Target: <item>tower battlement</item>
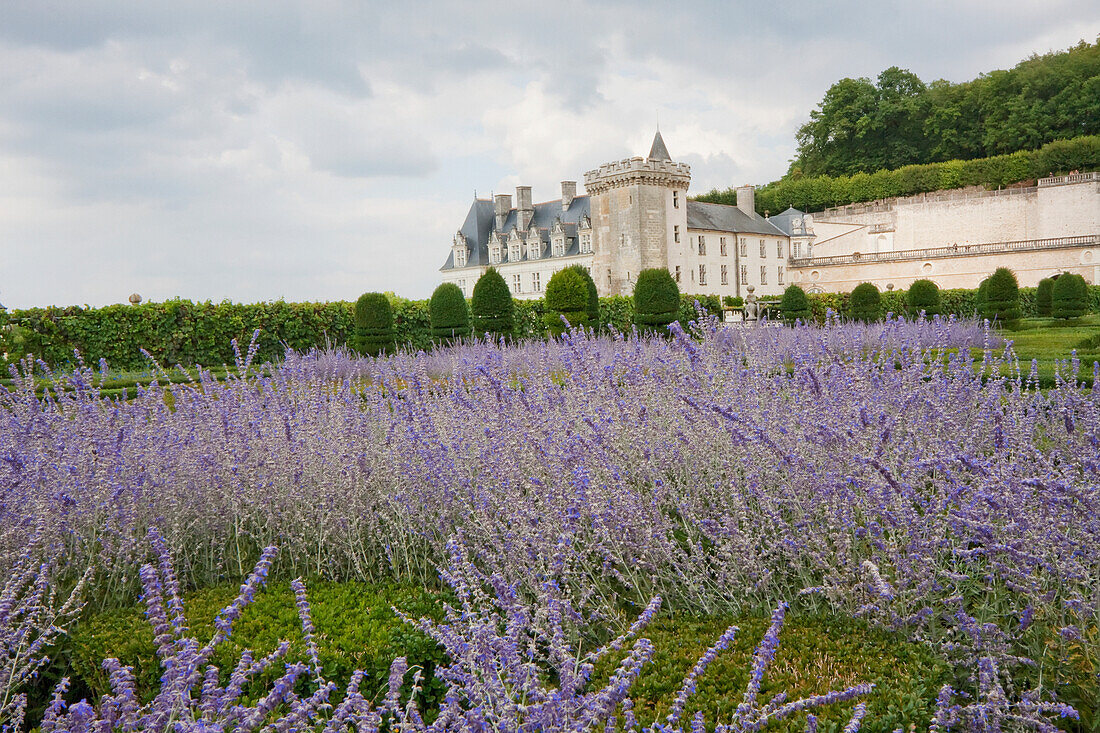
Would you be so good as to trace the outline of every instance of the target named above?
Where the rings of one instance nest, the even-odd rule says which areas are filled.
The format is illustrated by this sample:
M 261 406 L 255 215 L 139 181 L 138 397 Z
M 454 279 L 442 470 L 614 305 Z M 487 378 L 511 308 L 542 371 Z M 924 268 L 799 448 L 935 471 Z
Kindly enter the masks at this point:
M 642 184 L 655 185 L 686 190 L 690 182 L 690 165 L 683 163 L 639 157 L 633 157 L 605 164 L 583 174 L 586 193 L 597 195 L 613 188 Z

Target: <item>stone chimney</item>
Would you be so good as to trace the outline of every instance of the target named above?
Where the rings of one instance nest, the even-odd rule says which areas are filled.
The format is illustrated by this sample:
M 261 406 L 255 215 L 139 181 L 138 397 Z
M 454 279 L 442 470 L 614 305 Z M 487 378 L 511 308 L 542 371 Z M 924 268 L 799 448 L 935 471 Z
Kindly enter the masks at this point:
M 516 190 L 517 228 L 522 231 L 526 231 L 533 217 L 533 210 L 531 188 L 530 186 L 517 186 Z
M 577 185 L 577 181 L 561 181 L 562 200 L 562 210 L 567 211 L 576 195 Z
M 502 231 L 505 222 L 511 209 L 511 195 L 507 194 L 497 194 L 494 199 L 496 231 Z
M 747 185 L 736 188 L 736 204 L 739 209 L 749 216 L 755 218 L 754 198 L 755 188 L 753 185 Z

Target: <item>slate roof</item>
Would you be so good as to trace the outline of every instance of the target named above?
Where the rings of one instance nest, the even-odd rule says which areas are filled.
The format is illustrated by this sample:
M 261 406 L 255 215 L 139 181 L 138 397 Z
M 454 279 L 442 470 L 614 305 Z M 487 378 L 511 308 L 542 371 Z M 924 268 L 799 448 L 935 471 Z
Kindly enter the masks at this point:
M 700 202 L 688 199 L 687 204 L 687 229 L 697 229 L 768 235 L 772 236 L 779 235 L 786 236 L 785 232 L 772 224 L 769 220 L 755 214 L 751 217 L 735 206 Z
M 551 229 L 559 216 L 565 226 L 566 240 L 565 256 L 579 254 L 579 239 L 576 232 L 578 223 L 591 211 L 589 195 L 575 196 L 569 208 L 563 212 L 560 199 L 534 204 L 532 224 L 537 228 L 544 245 L 549 245 Z M 489 265 L 488 243 L 490 234 L 495 229 L 495 211 L 493 200 L 475 199 L 465 221 L 459 231 L 466 237 L 470 250 L 467 262 L 467 268 Z M 517 210 L 513 208 L 509 213 L 500 232 L 506 237 L 515 229 L 518 218 Z M 441 270 L 454 269 L 453 248 L 449 253 L 446 261 Z M 519 261 L 527 259 L 526 246 Z M 520 231 L 521 236 L 526 240 L 526 232 Z
M 662 160 L 671 162 L 671 158 L 659 130 L 658 130 L 655 135 L 650 151 L 647 157 L 651 160 Z
M 801 222 L 797 228 L 793 224 L 794 219 L 804 220 L 805 214 L 801 211 L 791 207 L 785 211 L 775 216 L 770 217 L 769 222 L 789 236 L 799 236 L 805 234 L 805 224 Z

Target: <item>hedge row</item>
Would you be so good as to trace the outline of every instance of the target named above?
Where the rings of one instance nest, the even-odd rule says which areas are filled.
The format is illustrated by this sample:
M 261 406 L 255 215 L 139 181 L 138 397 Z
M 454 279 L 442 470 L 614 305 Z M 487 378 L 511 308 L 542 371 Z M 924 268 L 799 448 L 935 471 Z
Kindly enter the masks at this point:
M 150 368 L 143 349 L 162 366 L 234 364 L 235 357 L 231 343 L 235 338 L 243 355 L 255 331 L 259 330 L 254 363 L 279 360 L 288 346 L 297 351 L 347 344 L 354 331 L 354 302 L 233 304 L 174 300 L 169 302 L 87 308 L 78 306 L 38 308 L 12 311 L 6 315 L 13 328 L 5 333 L 0 327 L 0 355 L 6 352 L 13 361 L 30 352 L 53 368 L 72 365 L 77 350 L 87 364 L 94 366 L 103 358 L 113 370 L 140 371 Z M 416 351 L 432 348 L 429 302 L 391 297 L 396 344 Z M 520 338 L 546 338 L 547 332 L 544 301 L 515 300 L 516 335 Z M 600 322 L 629 333 L 633 323 L 633 307 L 630 297 L 600 298 Z M 680 316 L 683 323 L 694 318 L 693 297 L 683 296 Z M 701 297 L 715 313 L 720 305 L 716 296 Z
M 779 213 L 792 206 L 803 211 L 818 212 L 830 207 L 972 186 L 993 189 L 1036 180 L 1051 175 L 1061 175 L 1075 170 L 1088 171 L 1100 169 L 1100 136 L 1090 135 L 1048 143 L 1039 149 L 970 160 L 955 160 L 845 176 L 819 176 L 782 179 L 755 189 L 755 206 L 758 213 Z M 724 191 L 714 190 L 695 198 L 704 202 L 736 204 L 735 191 L 731 188 Z
M 134 306 L 115 305 L 101 308 L 57 307 L 17 310 L 7 314 L 13 329 L 0 332 L 0 354 L 7 352 L 12 360 L 30 352 L 52 367 L 73 365 L 75 350 L 92 366 L 104 358 L 113 370 L 140 371 L 149 367 L 143 348 L 162 366 L 233 364 L 235 359 L 230 340 L 236 339 L 242 352 L 246 351 L 254 331 L 259 330 L 255 363 L 281 359 L 287 347 L 300 351 L 347 343 L 354 330 L 353 303 L 263 303 L 247 305 L 178 300 Z M 429 350 L 433 343 L 428 302 L 391 298 L 397 345 L 414 350 Z M 515 300 L 516 334 L 518 338 L 546 338 L 545 301 Z M 633 305 L 630 297 L 614 296 L 600 299 L 600 323 L 624 333 L 633 328 Z M 941 290 L 943 312 L 968 316 L 977 313 L 976 290 Z M 812 317 L 821 323 L 828 308 L 840 313 L 848 313 L 848 294 L 809 294 Z M 721 305 L 717 296 L 682 295 L 679 318 L 683 326 L 696 317 L 694 303 L 697 298 L 708 312 L 717 313 Z M 884 291 L 881 298 L 884 312 L 905 313 L 905 291 Z M 1023 317 L 1037 317 L 1035 288 L 1020 288 L 1020 304 Z M 1090 312 L 1100 312 L 1100 286 L 1089 286 Z

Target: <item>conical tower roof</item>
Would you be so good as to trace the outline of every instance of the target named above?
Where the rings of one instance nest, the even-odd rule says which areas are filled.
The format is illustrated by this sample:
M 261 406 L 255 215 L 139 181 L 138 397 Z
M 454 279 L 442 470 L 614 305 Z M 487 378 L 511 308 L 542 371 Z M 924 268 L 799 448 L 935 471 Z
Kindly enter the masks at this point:
M 672 161 L 659 130 L 657 130 L 649 153 L 647 157 L 652 160 L 661 160 Z

